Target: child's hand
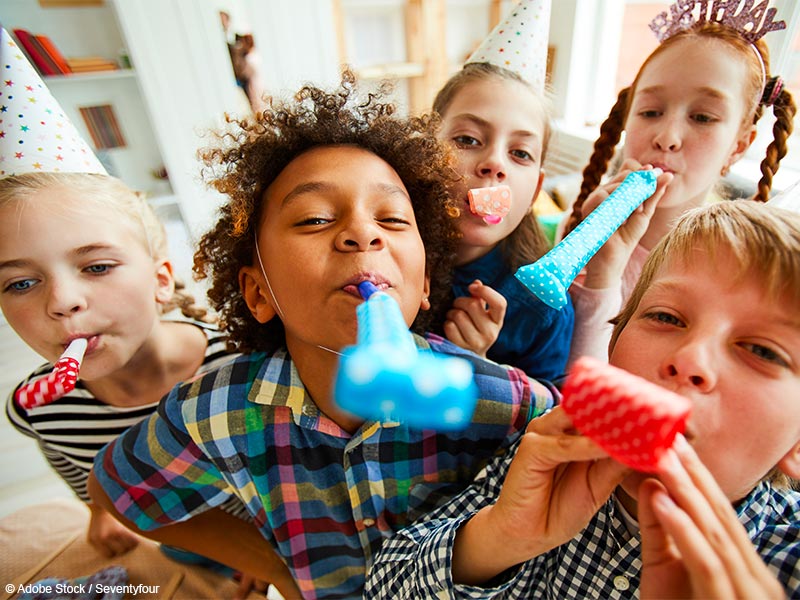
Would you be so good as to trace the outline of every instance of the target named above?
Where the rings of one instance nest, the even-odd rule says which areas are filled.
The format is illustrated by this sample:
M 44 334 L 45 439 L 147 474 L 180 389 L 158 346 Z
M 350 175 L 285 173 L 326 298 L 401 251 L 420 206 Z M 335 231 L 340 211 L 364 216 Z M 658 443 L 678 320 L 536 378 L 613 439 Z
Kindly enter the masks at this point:
M 268 591 L 269 583 L 258 579 L 250 575 L 242 573 L 235 573 L 234 578 L 238 583 L 237 589 L 233 597 L 233 600 L 243 600 L 247 598 L 251 591 L 257 592 L 260 596 L 264 597 Z
M 587 265 L 583 286 L 590 288 L 603 289 L 609 287 L 615 282 L 619 282 L 632 253 L 647 230 L 656 207 L 673 178 L 672 173 L 664 173 L 658 177 L 656 192 L 639 206 L 617 230 L 592 258 Z M 587 198 L 582 208 L 582 214 L 584 218 L 611 194 L 631 172 L 641 170 L 646 167 L 632 159 L 627 159 L 623 163 L 618 173 L 606 183 L 597 187 Z
M 469 287 L 470 296 L 457 297 L 452 308 L 448 311 L 444 325 L 444 333 L 448 340 L 461 347 L 472 351 L 485 359 L 487 350 L 496 342 L 502 327 L 507 306 L 507 301 L 500 293 L 476 279 Z
M 576 434 L 569 419 L 560 407 L 530 423 L 509 469 L 496 503 L 480 511 L 458 531 L 454 549 L 453 576 L 457 582 L 479 585 L 508 568 L 537 556 L 570 540 L 586 525 L 629 470 L 611 459 L 590 439 Z
M 126 553 L 138 545 L 140 537 L 127 528 L 104 509 L 95 504 L 88 505 L 90 512 L 90 521 L 87 534 L 87 539 L 100 553 L 109 558 L 121 555 Z
M 642 572 L 640 590 L 640 598 L 786 598 L 782 586 L 760 558 L 730 503 L 709 472 L 683 437 L 679 435 L 671 461 L 658 481 L 652 479 L 644 481 L 639 490 L 639 520 L 642 538 Z

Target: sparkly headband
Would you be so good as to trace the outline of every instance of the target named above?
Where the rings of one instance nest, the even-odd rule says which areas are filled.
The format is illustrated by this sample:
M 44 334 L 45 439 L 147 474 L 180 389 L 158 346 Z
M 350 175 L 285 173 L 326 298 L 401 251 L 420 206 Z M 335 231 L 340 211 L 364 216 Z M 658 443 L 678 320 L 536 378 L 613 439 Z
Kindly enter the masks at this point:
M 719 23 L 736 31 L 746 40 L 752 44 L 768 33 L 786 28 L 785 21 L 773 21 L 778 11 L 774 8 L 768 8 L 769 0 L 764 0 L 755 5 L 755 0 L 676 0 L 668 12 L 664 11 L 655 17 L 649 26 L 660 42 L 679 32 L 690 28 L 696 24 L 701 24 L 707 21 Z M 699 8 L 696 15 L 693 13 Z

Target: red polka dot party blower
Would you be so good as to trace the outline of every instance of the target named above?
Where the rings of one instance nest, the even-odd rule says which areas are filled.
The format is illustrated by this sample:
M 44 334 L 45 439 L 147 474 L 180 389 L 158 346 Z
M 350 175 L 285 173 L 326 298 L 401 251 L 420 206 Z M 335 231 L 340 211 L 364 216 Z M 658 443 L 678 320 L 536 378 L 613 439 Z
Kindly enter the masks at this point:
M 86 338 L 77 338 L 71 342 L 65 351 L 54 365 L 53 371 L 46 376 L 37 379 L 17 390 L 15 398 L 20 407 L 27 409 L 43 406 L 57 400 L 74 389 L 76 384 L 81 363 L 88 344 Z
M 562 407 L 580 433 L 592 439 L 615 459 L 639 471 L 655 473 L 662 468 L 661 461 L 677 435 L 684 431 L 692 405 L 688 399 L 628 372 L 585 355 L 576 361 L 563 387 Z

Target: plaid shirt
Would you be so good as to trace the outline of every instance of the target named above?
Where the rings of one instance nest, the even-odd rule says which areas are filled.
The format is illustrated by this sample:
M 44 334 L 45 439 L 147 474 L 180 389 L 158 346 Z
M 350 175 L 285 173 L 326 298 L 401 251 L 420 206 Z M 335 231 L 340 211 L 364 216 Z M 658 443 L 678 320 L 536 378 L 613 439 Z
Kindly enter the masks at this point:
M 498 576 L 485 588 L 454 584 L 451 572 L 452 551 L 457 529 L 480 509 L 495 502 L 517 447 L 517 442 L 505 456 L 496 457 L 471 487 L 448 503 L 425 516 L 424 520 L 401 532 L 384 544 L 367 579 L 365 600 L 434 598 L 451 599 L 593 598 L 613 600 L 638 598 L 639 578 L 641 567 L 639 535 L 630 532 L 613 497 L 596 514 L 585 529 L 569 542 Z M 779 579 L 791 598 L 800 600 L 800 492 L 773 489 L 768 483 L 761 483 L 736 507 L 739 518 L 763 560 Z
M 182 520 L 219 504 L 234 493 L 246 504 L 261 532 L 285 560 L 306 598 L 359 596 L 367 568 L 384 539 L 466 487 L 501 446 L 533 416 L 551 406 L 558 392 L 529 378 L 521 371 L 487 362 L 435 336 L 416 340 L 421 347 L 468 358 L 475 368 L 479 399 L 472 425 L 463 431 L 446 433 L 412 430 L 403 425 L 366 422 L 352 436 L 320 412 L 305 390 L 294 365 L 284 349 L 270 356 L 260 353 L 240 357 L 215 372 L 177 387 L 160 405 L 157 413 L 110 444 L 95 460 L 95 475 L 119 511 L 143 530 Z

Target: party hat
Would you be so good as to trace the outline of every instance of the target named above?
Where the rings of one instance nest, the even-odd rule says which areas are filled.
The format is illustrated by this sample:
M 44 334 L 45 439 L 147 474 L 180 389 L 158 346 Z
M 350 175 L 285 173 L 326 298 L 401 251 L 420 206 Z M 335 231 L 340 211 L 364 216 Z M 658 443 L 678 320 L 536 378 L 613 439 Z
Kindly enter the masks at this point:
M 545 87 L 548 42 L 551 7 L 551 0 L 522 0 L 512 8 L 510 13 L 489 35 L 468 59 L 465 64 L 474 63 L 488 63 L 514 71 L 536 89 L 543 91 Z
M 2 69 L 0 80 L 0 178 L 32 172 L 81 172 L 107 174 L 105 170 L 88 145 L 78 132 L 28 60 L 4 27 L 0 35 L 0 65 Z

